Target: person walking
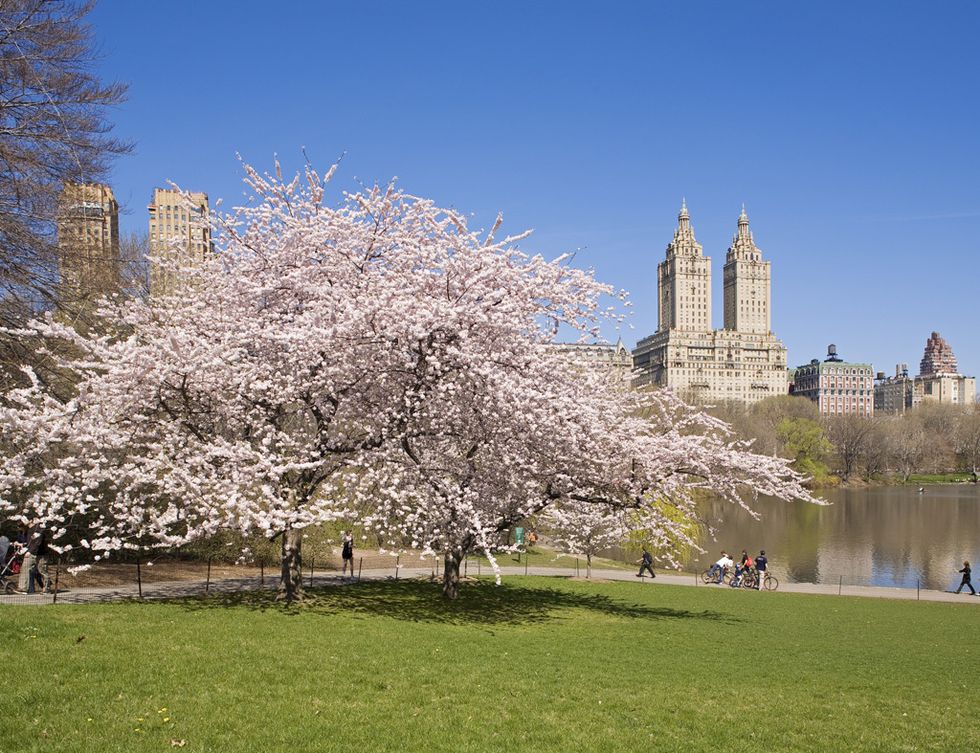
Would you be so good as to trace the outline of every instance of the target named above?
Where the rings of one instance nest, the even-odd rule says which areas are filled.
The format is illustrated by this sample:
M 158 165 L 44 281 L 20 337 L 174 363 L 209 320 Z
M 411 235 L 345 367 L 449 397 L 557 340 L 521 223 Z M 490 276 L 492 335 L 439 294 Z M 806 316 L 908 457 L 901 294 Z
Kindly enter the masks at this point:
M 636 562 L 640 563 L 640 568 L 636 576 L 642 578 L 645 570 L 649 571 L 651 577 L 655 579 L 656 575 L 652 566 L 652 556 L 644 546 L 642 549 L 642 557 Z
M 347 577 L 348 565 L 350 572 L 350 577 L 352 580 L 354 576 L 353 565 L 353 537 L 351 531 L 344 531 L 342 538 L 342 556 L 343 564 L 342 577 Z
M 958 588 L 955 593 L 959 594 L 964 586 L 970 587 L 971 595 L 975 596 L 976 592 L 971 581 L 971 569 L 970 564 L 967 560 L 963 562 L 964 567 L 957 572 L 962 573 L 962 580 Z
M 31 535 L 26 525 L 23 525 L 18 533 L 15 546 L 18 554 L 21 558 L 17 590 L 21 593 L 33 593 L 33 577 L 34 555 L 29 549 L 29 544 Z
M 51 585 L 49 578 L 47 534 L 43 527 L 33 527 L 28 536 L 27 551 L 25 555 L 24 566 L 28 568 L 27 593 L 32 595 L 39 589 L 43 592 L 51 591 Z M 28 558 L 30 558 L 30 564 L 28 567 Z
M 755 589 L 760 590 L 766 575 L 767 565 L 768 561 L 764 550 L 760 550 L 759 555 L 755 558 L 754 563 L 757 575 L 756 580 Z

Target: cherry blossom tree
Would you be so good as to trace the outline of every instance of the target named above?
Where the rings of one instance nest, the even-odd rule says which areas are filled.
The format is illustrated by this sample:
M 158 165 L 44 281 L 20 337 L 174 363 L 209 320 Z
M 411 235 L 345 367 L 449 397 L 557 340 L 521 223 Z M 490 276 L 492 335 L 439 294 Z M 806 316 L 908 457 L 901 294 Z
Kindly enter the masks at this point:
M 569 505 L 551 505 L 544 515 L 543 522 L 554 546 L 560 552 L 585 556 L 586 560 L 586 577 L 591 577 L 592 559 L 599 552 L 624 543 L 628 538 L 632 529 L 628 511 L 607 505 Z
M 601 304 L 613 291 L 562 257 L 549 261 L 519 249 L 525 235 L 496 240 L 500 219 L 488 233 L 471 230 L 462 216 L 388 185 L 324 201 L 328 180 L 309 170 L 289 182 L 245 168 L 253 202 L 214 221 L 219 253 L 200 262 L 175 254 L 151 262 L 168 268 L 168 292 L 145 299 L 104 301 L 102 335 L 79 333 L 48 317 L 19 332 L 52 343 L 47 356 L 76 388 L 67 398 L 54 394 L 28 371 L 29 385 L 9 392 L 0 399 L 0 438 L 7 460 L 0 474 L 0 510 L 19 520 L 48 527 L 54 547 L 82 547 L 98 558 L 138 547 L 175 546 L 227 529 L 282 538 L 282 597 L 299 599 L 302 529 L 357 511 L 385 540 L 443 555 L 445 596 L 458 595 L 460 562 L 470 550 L 492 551 L 500 531 L 551 506 L 629 510 L 633 520 L 659 537 L 684 539 L 683 520 L 696 514 L 692 493 L 702 488 L 742 505 L 748 493 L 809 498 L 783 460 L 758 456 L 729 438 L 725 425 L 681 403 L 668 392 L 637 392 L 610 373 L 572 368 L 552 344 L 560 328 L 593 338 L 601 324 L 621 317 Z
M 405 455 L 409 437 L 423 437 L 451 387 L 440 387 L 456 370 L 495 372 L 493 346 L 507 339 L 516 350 L 541 321 L 584 329 L 596 320 L 597 294 L 609 290 L 566 263 L 523 254 L 516 246 L 520 237 L 501 240 L 469 230 L 463 217 L 388 186 L 345 195 L 335 208 L 323 202 L 326 182 L 311 171 L 289 182 L 246 168 L 246 183 L 255 195 L 253 203 L 215 221 L 220 253 L 200 263 L 174 255 L 152 261 L 168 269 L 176 284 L 151 299 L 105 301 L 99 313 L 110 335 L 82 335 L 49 316 L 13 334 L 36 336 L 51 344 L 48 356 L 76 389 L 69 399 L 59 398 L 28 372 L 29 386 L 8 392 L 0 404 L 0 438 L 8 460 L 0 474 L 0 508 L 15 519 L 48 526 L 55 547 L 83 547 L 98 557 L 137 547 L 178 545 L 225 528 L 283 537 L 283 595 L 300 597 L 301 529 L 371 503 L 362 490 L 393 487 L 391 455 Z

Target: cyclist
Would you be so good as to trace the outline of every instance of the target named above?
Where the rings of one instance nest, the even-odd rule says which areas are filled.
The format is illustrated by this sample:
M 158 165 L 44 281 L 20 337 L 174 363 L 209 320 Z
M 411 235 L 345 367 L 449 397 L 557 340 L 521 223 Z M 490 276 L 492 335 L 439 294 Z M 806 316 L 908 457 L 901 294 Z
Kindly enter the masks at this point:
M 756 557 L 754 562 L 757 575 L 755 588 L 759 590 L 763 583 L 766 574 L 768 561 L 764 550 L 760 550 L 760 554 Z
M 735 576 L 733 580 L 733 586 L 738 587 L 746 573 L 749 573 L 753 570 L 754 566 L 753 558 L 743 548 L 740 564 L 736 567 Z
M 727 570 L 734 565 L 734 562 L 725 551 L 721 551 L 722 557 L 712 565 L 709 571 L 709 576 L 717 576 L 717 581 L 715 582 L 721 583 Z

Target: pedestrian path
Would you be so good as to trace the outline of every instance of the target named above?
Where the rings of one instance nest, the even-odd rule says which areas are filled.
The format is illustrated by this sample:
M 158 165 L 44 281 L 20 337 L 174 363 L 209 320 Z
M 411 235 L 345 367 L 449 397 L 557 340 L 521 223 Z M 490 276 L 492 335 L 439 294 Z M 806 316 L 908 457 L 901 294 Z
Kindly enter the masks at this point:
M 980 605 L 980 598 L 944 591 L 871 586 L 794 583 L 781 582 L 777 593 L 793 593 L 963 603 Z M 593 568 L 590 580 L 640 582 L 652 586 L 664 584 L 713 589 L 721 593 L 745 593 L 747 598 L 769 598 L 775 594 L 712 584 L 705 584 L 693 573 L 661 573 L 655 578 L 637 578 L 633 571 Z M 136 584 L 120 586 L 76 589 L 59 593 L 57 603 L 98 603 L 139 598 L 139 592 Z M 205 580 L 180 580 L 156 582 L 142 585 L 142 598 L 158 600 L 201 596 L 206 592 Z M 214 594 L 275 588 L 275 582 L 268 578 L 244 577 L 211 581 L 207 586 L 207 593 Z M 430 578 L 440 573 L 430 568 L 404 567 L 390 568 L 363 570 L 360 579 L 374 581 L 401 578 Z M 506 579 L 527 575 L 584 579 L 577 568 L 503 566 L 500 572 Z M 55 603 L 53 595 L 41 593 L 29 596 L 20 594 L 0 597 L 0 605 L 12 604 L 42 605 Z M 312 580 L 313 587 L 349 585 L 351 581 L 343 578 L 334 571 L 313 573 Z M 483 577 L 491 575 L 490 567 L 481 567 L 479 574 Z M 310 576 L 304 576 L 304 585 L 310 586 Z

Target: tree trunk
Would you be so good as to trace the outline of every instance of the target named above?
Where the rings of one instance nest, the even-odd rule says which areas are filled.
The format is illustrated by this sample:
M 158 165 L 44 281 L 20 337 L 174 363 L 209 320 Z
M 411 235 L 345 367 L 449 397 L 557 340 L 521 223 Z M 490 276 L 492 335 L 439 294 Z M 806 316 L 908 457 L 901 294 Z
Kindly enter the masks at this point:
M 459 593 L 460 573 L 460 565 L 463 559 L 463 549 L 453 549 L 445 553 L 444 560 L 443 594 L 445 598 L 452 600 L 456 599 Z
M 281 577 L 277 599 L 289 602 L 302 600 L 303 596 L 301 562 L 302 529 L 287 528 L 282 536 Z
M 592 563 L 591 561 L 592 557 L 591 553 L 586 553 L 587 563 L 587 576 L 586 574 L 587 579 L 591 579 L 591 571 Z

